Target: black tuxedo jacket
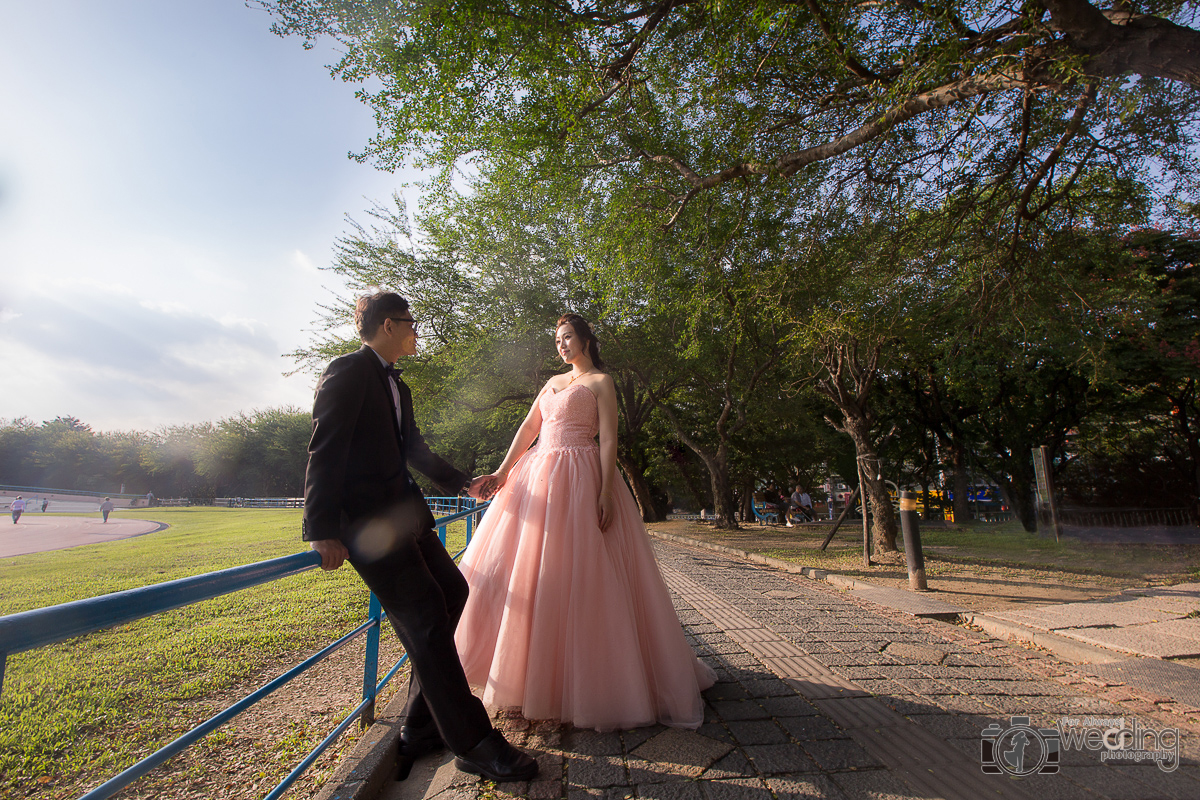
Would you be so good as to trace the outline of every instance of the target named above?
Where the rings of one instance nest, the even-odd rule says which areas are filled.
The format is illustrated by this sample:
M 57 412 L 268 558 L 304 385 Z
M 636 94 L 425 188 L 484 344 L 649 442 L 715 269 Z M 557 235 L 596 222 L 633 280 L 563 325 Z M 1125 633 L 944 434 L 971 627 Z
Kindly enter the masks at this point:
M 401 510 L 399 517 L 415 531 L 433 527 L 433 517 L 409 471 L 410 465 L 430 478 L 448 494 L 457 494 L 469 478 L 432 452 L 423 439 L 415 423 L 410 389 L 401 381 L 397 381 L 401 404 L 403 428 L 397 422 L 386 369 L 375 352 L 365 345 L 356 352 L 333 360 L 318 380 L 313 408 L 313 431 L 308 450 L 309 456 L 306 474 L 303 537 L 306 541 L 337 538 L 350 526 L 361 524 L 372 518 Z

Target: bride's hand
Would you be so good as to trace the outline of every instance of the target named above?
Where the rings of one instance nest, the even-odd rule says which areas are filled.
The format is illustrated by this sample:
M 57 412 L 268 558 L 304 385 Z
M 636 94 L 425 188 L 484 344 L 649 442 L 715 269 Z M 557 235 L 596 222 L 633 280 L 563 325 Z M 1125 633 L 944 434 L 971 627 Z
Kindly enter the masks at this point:
M 484 500 L 491 500 L 494 495 L 506 484 L 507 473 L 494 473 L 486 476 L 488 482 L 485 486 Z
M 614 516 L 615 506 L 611 494 L 601 494 L 598 500 L 598 512 L 599 526 L 602 531 L 606 531 L 611 525 L 614 520 Z

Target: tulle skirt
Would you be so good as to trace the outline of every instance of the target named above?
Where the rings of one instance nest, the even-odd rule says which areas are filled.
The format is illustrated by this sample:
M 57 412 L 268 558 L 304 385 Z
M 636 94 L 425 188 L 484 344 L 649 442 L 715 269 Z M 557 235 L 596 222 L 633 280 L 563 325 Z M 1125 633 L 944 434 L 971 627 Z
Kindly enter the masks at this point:
M 584 728 L 613 731 L 658 723 L 696 729 L 704 719 L 701 691 L 714 683 L 714 672 L 698 660 L 685 639 L 633 497 L 619 476 L 614 491 L 615 519 L 607 531 L 601 532 L 596 511 L 601 479 L 597 446 L 544 450 L 530 449 L 513 468 L 506 484 L 495 497 L 462 560 L 462 570 L 470 586 L 470 596 L 455 637 L 469 683 L 484 689 L 483 700 L 489 707 L 518 708 L 527 719 L 556 719 Z

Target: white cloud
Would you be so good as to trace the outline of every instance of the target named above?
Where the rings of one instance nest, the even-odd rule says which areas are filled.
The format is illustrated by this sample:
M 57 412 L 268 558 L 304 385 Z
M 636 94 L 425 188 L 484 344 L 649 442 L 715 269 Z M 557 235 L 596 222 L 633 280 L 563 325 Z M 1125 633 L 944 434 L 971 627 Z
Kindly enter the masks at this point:
M 220 418 L 245 409 L 278 405 L 306 405 L 311 399 L 312 379 L 308 376 L 283 377 L 281 373 L 290 365 L 281 357 L 281 345 L 263 322 L 230 316 L 221 318 L 178 307 L 154 307 L 122 292 L 87 294 L 75 292 L 55 295 L 31 294 L 25 300 L 22 315 L 0 324 L 0 374 L 6 375 L 6 389 L 0 397 L 0 418 L 30 417 L 39 419 L 71 414 L 98 428 L 153 428 L 160 425 Z

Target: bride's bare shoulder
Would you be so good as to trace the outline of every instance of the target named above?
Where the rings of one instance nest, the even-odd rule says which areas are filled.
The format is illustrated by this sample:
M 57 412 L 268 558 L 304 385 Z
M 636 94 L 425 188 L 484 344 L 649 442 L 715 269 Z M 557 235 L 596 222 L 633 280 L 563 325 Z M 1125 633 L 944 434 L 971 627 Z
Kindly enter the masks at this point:
M 615 384 L 611 376 L 607 373 L 598 373 L 592 376 L 588 376 L 589 379 L 587 385 L 591 389 L 598 395 L 602 393 L 610 393 L 615 392 Z

